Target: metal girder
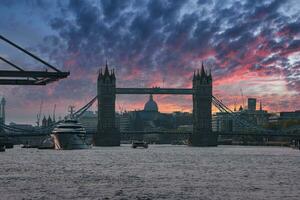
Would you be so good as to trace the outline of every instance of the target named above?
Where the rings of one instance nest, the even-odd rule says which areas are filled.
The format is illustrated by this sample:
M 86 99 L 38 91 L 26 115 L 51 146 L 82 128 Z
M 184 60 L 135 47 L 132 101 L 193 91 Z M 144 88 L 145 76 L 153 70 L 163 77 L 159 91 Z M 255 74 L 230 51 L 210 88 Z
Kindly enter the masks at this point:
M 1 35 L 0 34 L 0 39 L 1 39 L 11 45 L 28 55 L 35 59 L 44 64 L 53 70 L 57 72 L 60 72 L 60 70 L 59 70 L 55 67 L 47 62 L 40 58 L 23 48 L 13 42 Z
M 55 71 L 26 71 L 17 65 L 4 58 L 0 56 L 0 60 L 1 60 L 10 66 L 16 69 L 17 70 L 0 70 L 0 85 L 45 85 L 52 82 L 68 77 L 70 74 L 70 72 L 63 72 L 59 70 L 52 65 L 33 54 L 9 40 L 1 35 L 0 34 L 0 39 L 6 42 L 16 48 L 35 59 L 36 60 L 42 63 L 53 70 Z
M 10 79 L 0 79 L 0 85 L 46 85 L 46 83 L 42 82 L 38 83 L 37 84 L 35 80 L 26 80 Z
M 6 71 L 8 70 L 2 71 L 0 69 L 0 85 L 45 85 L 52 82 L 65 78 L 71 73 L 68 72 L 49 72 L 29 71 Z
M 116 94 L 172 94 L 177 95 L 175 94 L 182 95 L 192 95 L 193 93 L 193 89 L 185 88 L 160 88 L 157 87 L 153 88 L 116 88 Z
M 56 81 L 60 78 L 55 78 L 51 79 L 49 78 L 46 78 L 37 80 L 23 79 L 0 79 L 0 85 L 45 85 L 52 82 Z
M 4 70 L 0 70 L 0 77 L 27 77 L 44 78 L 65 78 L 71 73 L 67 72 L 56 72 L 38 71 L 18 71 Z
M 0 60 L 1 60 L 13 67 L 20 71 L 25 71 L 23 69 L 11 62 L 0 56 Z

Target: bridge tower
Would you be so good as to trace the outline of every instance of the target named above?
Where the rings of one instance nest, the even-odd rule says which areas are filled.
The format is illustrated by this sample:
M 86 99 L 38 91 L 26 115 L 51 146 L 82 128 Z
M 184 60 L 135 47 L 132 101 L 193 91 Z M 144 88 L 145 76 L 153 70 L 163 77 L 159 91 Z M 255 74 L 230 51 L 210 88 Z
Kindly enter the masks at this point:
M 211 72 L 206 73 L 202 62 L 201 72 L 197 71 L 193 77 L 193 92 L 194 90 L 193 97 L 193 132 L 189 139 L 189 144 L 192 146 L 217 146 L 217 135 L 213 134 L 212 129 L 212 89 L 212 79 Z
M 94 136 L 94 146 L 120 146 L 120 133 L 116 127 L 115 120 L 115 109 L 116 87 L 116 79 L 115 74 L 113 70 L 109 71 L 108 67 L 106 62 L 105 70 L 103 74 L 101 70 L 98 76 L 97 85 L 98 107 L 98 119 L 97 132 Z

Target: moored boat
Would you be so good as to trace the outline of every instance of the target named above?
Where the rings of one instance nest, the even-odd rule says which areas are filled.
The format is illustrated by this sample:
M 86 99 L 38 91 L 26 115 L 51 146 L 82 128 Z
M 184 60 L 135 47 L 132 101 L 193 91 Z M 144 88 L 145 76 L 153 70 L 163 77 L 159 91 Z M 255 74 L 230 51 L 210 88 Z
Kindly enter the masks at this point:
M 137 142 L 132 142 L 132 148 L 136 148 L 140 147 L 144 148 L 148 148 L 148 143 L 147 143 L 143 141 L 142 142 L 136 141 Z
M 72 119 L 69 120 L 66 120 L 55 127 L 51 134 L 51 136 L 53 139 L 54 144 L 54 148 L 60 150 L 85 149 L 87 149 L 91 146 L 87 144 L 85 140 L 86 138 L 86 131 L 84 127 L 76 120 Z

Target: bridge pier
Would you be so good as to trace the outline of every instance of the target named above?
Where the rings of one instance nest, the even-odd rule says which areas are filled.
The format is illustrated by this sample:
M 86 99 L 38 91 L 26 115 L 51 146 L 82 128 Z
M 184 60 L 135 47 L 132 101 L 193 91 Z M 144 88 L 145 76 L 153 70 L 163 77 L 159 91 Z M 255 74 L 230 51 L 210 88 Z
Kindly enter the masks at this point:
M 189 144 L 190 146 L 203 147 L 210 147 L 217 146 L 217 141 L 218 135 L 214 133 L 205 133 L 207 134 L 199 133 L 193 133 L 192 135 L 191 133 L 189 140 Z
M 104 129 L 94 135 L 93 142 L 94 146 L 120 146 L 120 142 L 121 138 L 120 133 L 117 129 L 108 129 L 106 130 Z
M 96 146 L 120 146 L 120 131 L 116 128 L 115 119 L 115 109 L 116 87 L 116 80 L 115 76 L 114 71 L 109 72 L 107 64 L 103 75 L 101 70 L 99 74 L 97 82 L 98 108 L 98 119 L 97 132 L 93 138 L 93 144 Z
M 201 72 L 194 73 L 193 82 L 193 132 L 189 139 L 189 146 L 217 146 L 217 135 L 212 132 L 212 92 L 212 77 L 210 73 L 208 74 L 205 72 L 203 64 L 202 65 Z

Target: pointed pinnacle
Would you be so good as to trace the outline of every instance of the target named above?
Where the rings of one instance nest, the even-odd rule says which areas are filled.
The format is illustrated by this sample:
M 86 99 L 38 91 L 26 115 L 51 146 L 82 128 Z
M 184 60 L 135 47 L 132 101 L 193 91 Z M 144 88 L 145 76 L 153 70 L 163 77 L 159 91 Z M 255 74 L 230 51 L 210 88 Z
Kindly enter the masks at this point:
M 206 74 L 204 68 L 203 62 L 202 61 L 201 72 L 201 76 L 207 75 Z

